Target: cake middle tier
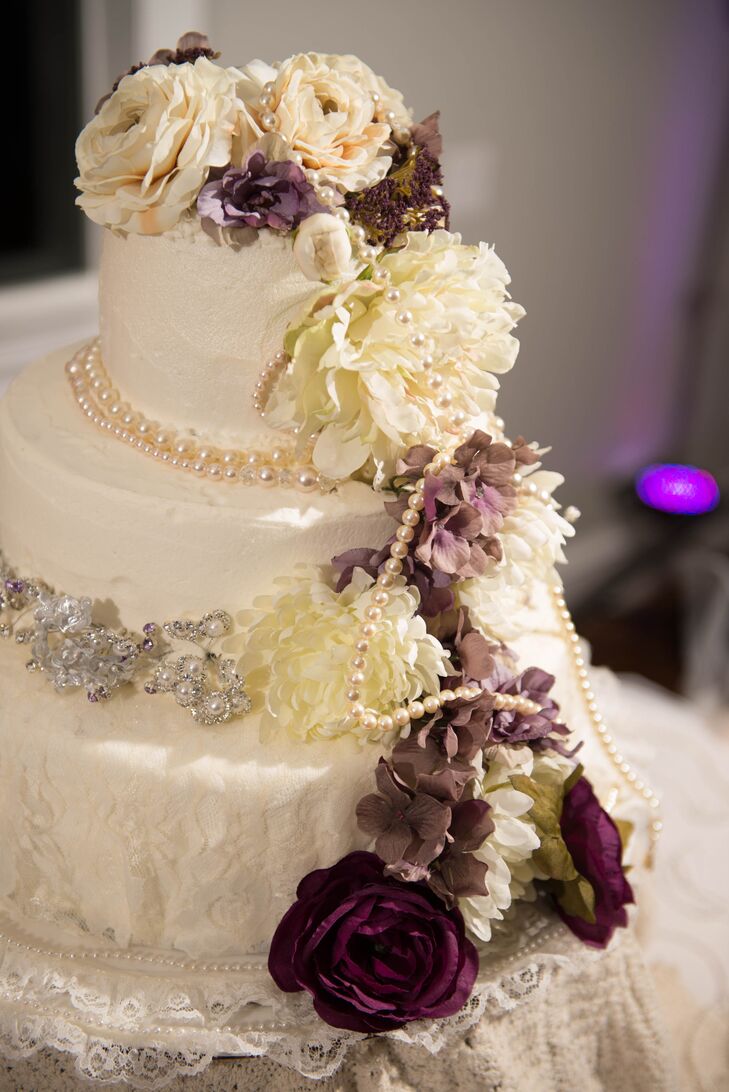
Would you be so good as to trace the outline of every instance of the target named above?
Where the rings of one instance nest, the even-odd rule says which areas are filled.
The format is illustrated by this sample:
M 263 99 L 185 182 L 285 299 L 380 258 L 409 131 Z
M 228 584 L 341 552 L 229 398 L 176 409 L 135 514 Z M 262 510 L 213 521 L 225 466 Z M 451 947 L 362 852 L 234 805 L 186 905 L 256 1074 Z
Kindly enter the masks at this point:
M 163 621 L 222 608 L 234 613 L 249 606 L 257 596 L 271 590 L 275 578 L 289 574 L 296 563 L 326 564 L 333 555 L 355 546 L 381 546 L 393 532 L 394 522 L 383 511 L 382 499 L 363 483 L 347 482 L 330 494 L 306 494 L 280 486 L 269 488 L 200 480 L 152 459 L 98 429 L 80 412 L 63 369 L 75 346 L 38 361 L 17 378 L 0 404 L 0 548 L 21 574 L 43 580 L 59 591 L 94 599 L 96 620 L 138 630 L 146 621 Z

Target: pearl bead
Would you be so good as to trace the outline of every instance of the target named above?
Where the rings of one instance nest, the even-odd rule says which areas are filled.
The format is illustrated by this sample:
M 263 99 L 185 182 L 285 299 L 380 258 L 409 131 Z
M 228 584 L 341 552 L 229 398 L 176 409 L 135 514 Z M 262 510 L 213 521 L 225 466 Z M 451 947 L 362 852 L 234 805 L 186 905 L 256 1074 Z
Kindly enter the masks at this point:
M 450 689 L 443 689 L 440 694 L 440 698 L 441 704 L 449 702 L 455 700 L 455 692 Z
M 365 658 L 361 655 L 357 655 L 352 657 L 350 661 L 350 666 L 354 669 L 361 670 L 366 666 L 366 662 Z
M 390 548 L 390 553 L 393 558 L 403 559 L 408 555 L 408 544 L 400 541 L 395 541 Z
M 368 711 L 361 719 L 361 724 L 365 731 L 374 731 L 378 725 L 378 719 L 376 715 Z
M 372 599 L 375 604 L 381 607 L 386 605 L 389 603 L 390 597 L 386 590 L 378 590 L 373 593 Z
M 261 107 L 266 108 L 271 107 L 275 100 L 273 94 L 264 90 L 259 96 L 258 102 Z
M 401 295 L 400 290 L 394 287 L 387 290 L 385 297 L 388 302 L 399 302 Z
M 431 375 L 428 381 L 428 385 L 431 389 L 436 390 L 443 386 L 444 378 L 441 374 L 436 372 Z
M 396 314 L 396 319 L 399 323 L 403 325 L 407 325 L 412 322 L 413 316 L 411 310 L 405 309 Z
M 319 199 L 326 204 L 331 204 L 334 200 L 336 195 L 333 187 L 328 185 L 320 187 L 319 191 Z
M 263 84 L 262 89 L 263 93 L 271 94 L 275 93 L 276 85 L 274 81 L 268 81 Z
M 366 238 L 366 232 L 364 227 L 360 224 L 356 224 L 351 227 L 350 232 L 355 241 L 361 244 L 365 242 Z
M 364 706 L 360 702 L 356 702 L 352 704 L 351 713 L 355 718 L 359 719 L 364 716 L 366 711 Z
M 335 209 L 334 214 L 337 218 L 346 224 L 350 219 L 350 214 L 348 209 L 344 206 L 340 206 Z
M 404 543 L 409 543 L 414 537 L 414 529 L 409 526 L 405 525 L 399 527 L 396 533 L 396 536 L 398 540 Z
M 377 631 L 375 625 L 370 622 L 365 622 L 360 628 L 361 634 L 366 638 L 370 639 L 375 636 Z
M 408 711 L 411 719 L 419 719 L 423 717 L 425 713 L 425 709 L 424 704 L 420 701 L 417 700 L 410 703 L 408 707 Z
M 368 244 L 360 247 L 359 256 L 362 261 L 368 264 L 374 261 L 377 256 L 377 249 L 373 246 Z
M 359 701 L 361 694 L 358 689 L 349 689 L 346 694 L 347 700 L 354 703 Z
M 410 341 L 413 346 L 417 348 L 422 346 L 425 342 L 425 336 L 422 332 L 418 331 L 411 336 Z
M 377 728 L 384 733 L 388 733 L 392 731 L 394 727 L 393 717 L 385 714 L 379 716 L 377 720 Z
M 369 641 L 365 639 L 359 639 L 355 644 L 355 648 L 358 652 L 362 653 L 366 653 L 369 649 Z
M 276 471 L 270 466 L 263 466 L 258 471 L 257 479 L 259 483 L 265 487 L 270 487 L 276 484 L 277 478 Z
M 433 366 L 435 362 L 435 357 L 429 353 L 422 356 L 420 362 L 424 370 L 430 370 Z
M 439 710 L 440 704 L 438 697 L 430 695 L 423 700 L 424 709 L 426 713 L 433 714 Z
M 350 686 L 355 687 L 359 687 L 365 680 L 365 676 L 363 672 L 359 671 L 354 671 L 348 676 L 347 681 Z
M 408 501 L 408 507 L 413 510 L 420 511 L 425 507 L 425 500 L 422 494 L 416 492 L 410 495 Z
M 392 574 L 385 572 L 378 574 L 377 580 L 377 584 L 384 589 L 390 589 L 394 587 L 395 583 L 395 578 Z
M 261 116 L 260 120 L 263 127 L 268 130 L 272 130 L 276 127 L 277 119 L 275 114 L 269 111 L 265 111 Z
M 214 479 L 219 479 L 222 475 L 222 469 L 220 465 L 214 463 L 208 465 L 206 473 L 209 478 Z
M 398 558 L 390 557 L 385 563 L 384 568 L 388 573 L 398 576 L 402 571 L 402 563 Z
M 393 719 L 397 727 L 401 728 L 407 726 L 410 721 L 410 713 L 405 707 L 398 707 L 393 714 Z
M 381 621 L 382 617 L 382 611 L 380 607 L 374 606 L 369 606 L 365 611 L 366 618 L 375 623 Z
M 409 507 L 402 513 L 401 520 L 402 524 L 409 527 L 414 527 L 418 525 L 420 521 L 420 516 L 418 511 L 414 508 Z
M 309 492 L 316 488 L 318 481 L 318 476 L 315 471 L 308 469 L 301 469 L 296 476 L 296 484 L 297 488 L 305 492 Z

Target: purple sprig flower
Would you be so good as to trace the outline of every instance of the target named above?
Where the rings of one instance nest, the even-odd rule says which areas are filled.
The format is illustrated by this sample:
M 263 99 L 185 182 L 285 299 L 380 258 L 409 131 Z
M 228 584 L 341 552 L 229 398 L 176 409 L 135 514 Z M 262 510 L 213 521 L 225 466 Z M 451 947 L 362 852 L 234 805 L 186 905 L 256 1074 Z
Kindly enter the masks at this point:
M 253 151 L 241 168 L 229 167 L 220 178 L 208 182 L 198 194 L 197 209 L 201 218 L 210 220 L 222 227 L 250 227 L 255 229 L 268 228 L 282 232 L 290 232 L 309 216 L 326 210 L 316 197 L 315 189 L 307 180 L 302 168 L 289 161 L 269 161 L 261 151 Z

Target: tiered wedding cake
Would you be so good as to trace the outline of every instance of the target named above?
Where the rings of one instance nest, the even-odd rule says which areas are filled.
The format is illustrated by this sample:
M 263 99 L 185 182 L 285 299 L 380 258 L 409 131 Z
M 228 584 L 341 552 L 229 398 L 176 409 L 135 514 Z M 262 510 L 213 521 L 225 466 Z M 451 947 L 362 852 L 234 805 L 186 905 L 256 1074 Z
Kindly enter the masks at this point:
M 123 78 L 78 139 L 80 205 L 104 231 L 98 342 L 62 350 L 30 367 L 16 380 L 0 407 L 1 672 L 0 719 L 0 900 L 4 946 L 0 1023 L 6 1044 L 65 1044 L 94 1076 L 141 1074 L 140 1050 L 197 1059 L 216 1053 L 266 1053 L 313 1073 L 331 1070 L 349 1038 L 365 1033 L 407 1034 L 434 1049 L 449 1027 L 473 1018 L 508 959 L 579 943 L 604 948 L 632 899 L 620 859 L 644 860 L 655 800 L 625 764 L 601 719 L 554 569 L 571 528 L 552 495 L 560 476 L 542 469 L 537 445 L 509 439 L 494 409 L 499 376 L 515 363 L 520 308 L 509 299 L 507 271 L 492 249 L 450 234 L 440 171 L 437 115 L 416 125 L 401 96 L 354 57 L 305 54 L 273 67 L 220 68 L 205 39 L 190 34 Z

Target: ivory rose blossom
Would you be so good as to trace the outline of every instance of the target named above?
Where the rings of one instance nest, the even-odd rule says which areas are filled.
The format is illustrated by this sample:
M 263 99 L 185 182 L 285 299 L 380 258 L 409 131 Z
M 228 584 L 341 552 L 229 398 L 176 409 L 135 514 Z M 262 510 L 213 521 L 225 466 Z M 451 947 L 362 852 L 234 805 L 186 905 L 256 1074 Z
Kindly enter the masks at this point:
M 391 88 L 366 65 L 354 56 L 312 53 L 293 55 L 275 68 L 257 59 L 245 67 L 238 87 L 239 95 L 245 103 L 252 130 L 259 136 L 264 132 L 262 118 L 269 112 L 275 119 L 276 132 L 288 143 L 292 151 L 301 155 L 304 169 L 318 171 L 332 184 L 344 191 L 361 190 L 384 178 L 393 160 L 387 146 L 393 128 L 407 127 L 413 122 L 399 92 Z M 273 84 L 269 105 L 259 102 L 265 84 Z
M 352 247 L 346 227 L 337 217 L 324 212 L 320 212 L 306 218 L 301 225 L 293 243 L 293 253 L 304 275 L 310 280 L 329 281 L 339 279 L 352 268 Z
M 126 233 L 157 234 L 173 228 L 185 211 L 193 205 L 211 167 L 224 167 L 230 162 L 233 137 L 239 125 L 246 122 L 235 93 L 239 70 L 221 68 L 202 56 L 192 64 L 147 66 L 121 80 L 118 87 L 80 134 L 75 147 L 79 173 L 75 184 L 81 192 L 77 202 L 94 222 Z

